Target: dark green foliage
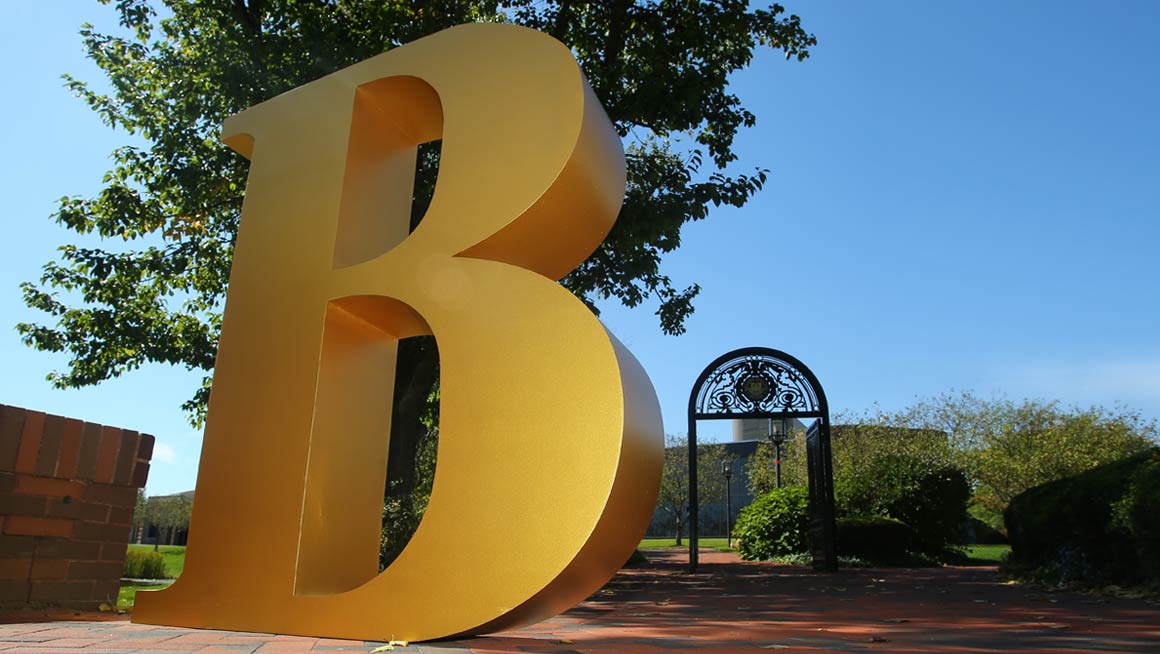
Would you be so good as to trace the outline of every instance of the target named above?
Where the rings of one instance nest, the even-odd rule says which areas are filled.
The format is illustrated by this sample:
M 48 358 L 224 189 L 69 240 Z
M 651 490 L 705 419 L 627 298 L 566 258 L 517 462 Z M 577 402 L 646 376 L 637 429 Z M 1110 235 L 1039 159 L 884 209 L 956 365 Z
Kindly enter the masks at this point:
M 967 504 L 970 497 L 970 487 L 964 472 L 955 467 L 900 454 L 883 455 L 861 467 L 859 474 L 835 479 L 837 510 L 840 517 L 865 516 L 884 516 L 903 522 L 914 531 L 913 549 L 936 555 L 960 543 L 962 528 L 967 519 Z
M 911 549 L 915 540 L 913 530 L 903 522 L 892 518 L 877 516 L 854 516 L 837 520 L 838 555 L 854 557 L 876 563 L 892 563 L 904 560 Z
M 793 486 L 773 490 L 761 496 L 741 511 L 734 528 L 734 536 L 739 539 L 738 549 L 742 558 L 748 560 L 768 560 L 778 556 L 803 552 L 807 550 L 808 504 L 808 490 L 803 486 Z
M 1135 544 L 1142 577 L 1149 580 L 1160 580 L 1160 448 L 1156 448 L 1147 456 L 1140 456 L 1143 461 L 1132 477 L 1132 482 L 1129 491 L 1117 506 L 1123 511 L 1124 519 L 1120 523 L 1131 536 Z
M 164 579 L 173 578 L 173 575 L 167 573 L 164 564 L 164 557 L 160 552 L 148 550 L 128 549 L 123 567 L 122 577 L 134 579 Z
M 1010 572 L 1051 583 L 1087 585 L 1154 583 L 1160 581 L 1160 447 L 1146 451 L 1077 475 L 1032 488 L 1013 498 L 1004 515 L 1012 547 L 1008 568 Z
M 432 426 L 422 431 L 422 436 L 416 444 L 416 451 L 411 454 L 415 463 L 413 482 L 414 486 L 408 489 L 399 488 L 402 484 L 397 478 L 388 482 L 393 486 L 385 494 L 380 545 L 380 570 L 385 569 L 403 550 L 421 521 L 430 498 L 434 477 L 438 439 L 437 430 Z

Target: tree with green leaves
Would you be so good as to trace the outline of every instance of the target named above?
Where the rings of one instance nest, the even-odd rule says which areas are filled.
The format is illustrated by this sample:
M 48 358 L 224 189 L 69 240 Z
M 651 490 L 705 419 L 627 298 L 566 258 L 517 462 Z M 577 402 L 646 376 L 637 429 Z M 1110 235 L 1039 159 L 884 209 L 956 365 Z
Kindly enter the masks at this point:
M 35 348 L 69 355 L 68 367 L 49 376 L 58 388 L 89 386 L 155 361 L 205 372 L 203 386 L 184 406 L 196 424 L 202 421 L 208 398 L 233 245 L 246 185 L 247 162 L 218 141 L 220 125 L 227 116 L 354 63 L 454 25 L 480 21 L 511 22 L 539 29 L 569 45 L 625 143 L 629 184 L 620 218 L 602 247 L 561 283 L 595 309 L 595 301 L 614 299 L 630 307 L 654 303 L 662 332 L 680 335 L 700 287 L 676 285 L 662 269 L 662 256 L 680 247 L 682 226 L 706 218 L 713 205 L 743 206 L 767 181 L 765 169 L 735 172 L 734 140 L 757 119 L 729 89 L 730 76 L 749 65 L 758 47 L 778 48 L 789 59 L 805 60 L 817 40 L 778 4 L 754 10 L 746 0 L 699 2 L 671 0 L 587 2 L 568 1 L 201 0 L 115 0 L 122 28 L 109 34 L 87 24 L 80 30 L 88 55 L 108 77 L 108 93 L 68 76 L 66 84 L 111 126 L 135 138 L 115 151 L 101 190 L 91 197 L 63 197 L 53 218 L 81 238 L 44 267 L 40 280 L 23 285 L 25 303 L 46 313 L 46 323 L 18 325 L 25 342 Z M 390 494 L 409 504 L 418 484 L 414 463 L 431 424 L 437 424 L 438 355 L 433 338 L 421 337 L 402 341 L 398 359 L 389 458 Z M 438 147 L 419 152 L 412 229 L 420 220 L 437 178 Z
M 882 457 L 896 455 L 913 457 L 936 465 L 950 464 L 953 454 L 944 433 L 935 430 L 898 427 L 890 423 L 891 416 L 867 413 L 862 415 L 839 415 L 835 418 L 842 423 L 831 426 L 832 446 L 832 463 L 835 480 L 863 475 Z M 806 434 L 806 426 L 798 422 L 790 428 L 790 434 L 781 447 L 781 474 L 783 486 L 804 485 L 808 482 Z M 749 488 L 754 497 L 765 494 L 776 487 L 776 451 L 771 443 L 761 442 L 745 467 Z
M 175 534 L 178 529 L 188 529 L 192 508 L 192 499 L 184 494 L 165 496 L 146 497 L 143 493 L 139 493 L 135 514 L 135 522 L 144 527 L 154 527 L 158 534 L 153 549 L 157 550 L 163 538 L 162 534 L 167 532 L 171 545 Z
M 1067 407 L 1056 401 L 1025 400 L 1018 402 L 999 397 L 986 399 L 969 392 L 960 392 L 923 399 L 897 414 L 876 416 L 875 422 L 940 434 L 947 447 L 925 450 L 936 463 L 943 460 L 964 470 L 971 481 L 973 490 L 971 514 L 995 528 L 1003 528 L 1002 515 L 1010 500 L 1029 488 L 1074 475 L 1137 453 L 1155 444 L 1160 433 L 1155 421 L 1144 419 L 1138 412 L 1122 407 Z
M 671 525 L 677 545 L 681 545 L 688 521 L 690 496 L 689 485 L 689 449 L 685 438 L 667 434 L 665 441 L 664 467 L 656 506 L 667 519 L 667 523 Z M 698 501 L 701 507 L 712 504 L 726 504 L 725 478 L 722 473 L 722 464 L 733 466 L 733 457 L 726 450 L 723 444 L 698 444 L 697 449 L 697 459 Z
M 777 449 L 770 441 L 760 441 L 753 455 L 748 458 L 744 468 L 747 486 L 751 494 L 755 499 L 777 488 Z M 808 474 L 806 460 L 806 432 L 796 421 L 789 429 L 788 436 L 781 446 L 780 466 L 782 487 L 807 484 Z
M 1056 401 L 1025 400 L 1017 402 L 1000 397 L 986 399 L 967 391 L 920 399 L 911 406 L 896 412 L 871 411 L 863 414 L 837 416 L 832 431 L 832 459 L 835 483 L 842 505 L 842 493 L 856 486 L 873 490 L 884 466 L 889 467 L 892 461 L 907 460 L 931 470 L 962 470 L 971 485 L 971 514 L 995 529 L 1003 529 L 1002 514 L 1009 501 L 1024 490 L 1130 456 L 1156 443 L 1159 432 L 1155 421 L 1146 420 L 1137 412 L 1125 408 L 1067 407 Z M 748 485 L 756 497 L 774 488 L 773 448 L 763 443 L 747 464 Z M 806 483 L 804 434 L 796 433 L 783 445 L 782 472 L 784 486 Z

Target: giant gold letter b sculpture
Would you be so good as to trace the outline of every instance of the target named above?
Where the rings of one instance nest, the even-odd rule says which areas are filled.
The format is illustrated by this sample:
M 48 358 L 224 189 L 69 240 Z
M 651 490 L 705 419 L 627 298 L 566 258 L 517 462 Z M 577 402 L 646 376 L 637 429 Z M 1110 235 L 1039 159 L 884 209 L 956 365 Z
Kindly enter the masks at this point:
M 172 588 L 138 595 L 134 622 L 365 639 L 421 640 L 499 630 L 537 621 L 566 609 L 602 585 L 630 555 L 651 517 L 661 472 L 662 430 L 656 396 L 641 366 L 578 300 L 556 283 L 599 245 L 616 218 L 625 188 L 625 165 L 619 139 L 567 48 L 541 33 L 513 26 L 468 25 L 441 32 L 335 73 L 246 110 L 225 122 L 225 142 L 251 160 L 208 416 L 185 570 Z M 407 547 L 383 573 L 377 566 L 397 339 L 434 333 L 441 360 L 441 424 L 434 485 L 426 513 Z M 439 179 L 425 219 L 408 235 L 416 145 L 442 137 Z

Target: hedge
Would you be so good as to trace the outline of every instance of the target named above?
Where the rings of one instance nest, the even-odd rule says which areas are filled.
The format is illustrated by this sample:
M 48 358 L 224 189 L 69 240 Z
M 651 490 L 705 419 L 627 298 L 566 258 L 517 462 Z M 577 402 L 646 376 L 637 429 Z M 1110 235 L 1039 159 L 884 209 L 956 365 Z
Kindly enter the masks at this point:
M 903 522 L 892 518 L 880 516 L 856 516 L 837 520 L 837 549 L 839 555 L 855 557 L 874 563 L 890 563 L 905 560 L 914 540 L 913 530 Z
M 963 525 L 967 520 L 967 506 L 970 496 L 970 487 L 965 473 L 959 468 L 926 462 L 908 455 L 888 455 L 875 460 L 856 476 L 835 479 L 837 508 L 839 517 L 884 516 L 903 522 L 913 530 L 913 549 L 930 554 L 939 554 L 961 542 Z
M 1160 583 L 1160 448 L 1152 448 L 1136 455 L 1066 478 L 1029 489 L 1012 500 L 1004 514 L 1012 549 L 1007 572 L 1052 583 L 1094 586 L 1112 584 Z

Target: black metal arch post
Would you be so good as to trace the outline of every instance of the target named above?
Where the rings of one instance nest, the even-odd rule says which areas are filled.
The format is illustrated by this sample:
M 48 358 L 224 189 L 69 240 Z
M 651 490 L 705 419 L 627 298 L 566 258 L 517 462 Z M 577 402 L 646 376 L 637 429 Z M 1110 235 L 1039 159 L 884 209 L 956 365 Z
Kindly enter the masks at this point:
M 697 424 L 699 420 L 776 419 L 816 418 L 818 423 L 807 434 L 810 517 L 809 537 L 814 570 L 837 571 L 836 538 L 829 412 L 825 394 L 815 375 L 799 360 L 781 351 L 763 347 L 749 347 L 732 351 L 717 358 L 702 371 L 691 390 L 688 408 L 689 516 L 689 568 L 695 572 L 698 564 Z

